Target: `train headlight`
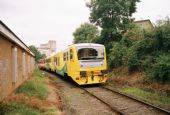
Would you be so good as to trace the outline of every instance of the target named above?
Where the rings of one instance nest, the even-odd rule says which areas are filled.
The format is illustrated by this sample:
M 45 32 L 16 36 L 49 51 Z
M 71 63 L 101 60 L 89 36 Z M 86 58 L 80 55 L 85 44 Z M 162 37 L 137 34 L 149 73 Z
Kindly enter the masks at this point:
M 87 73 L 86 75 L 86 71 L 80 71 L 80 76 L 82 77 L 86 77 Z

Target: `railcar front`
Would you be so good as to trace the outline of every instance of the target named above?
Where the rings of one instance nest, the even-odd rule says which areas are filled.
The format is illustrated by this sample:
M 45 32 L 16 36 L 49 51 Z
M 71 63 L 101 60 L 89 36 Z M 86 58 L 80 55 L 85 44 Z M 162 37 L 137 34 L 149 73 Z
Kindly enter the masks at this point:
M 72 63 L 67 64 L 71 66 L 67 68 L 68 70 L 69 76 L 71 76 L 74 81 L 80 85 L 90 84 L 105 83 L 107 79 L 107 66 L 106 57 L 106 53 L 104 45 L 91 43 L 84 43 L 80 44 L 76 44 L 69 50 L 73 52 L 73 56 L 71 56 L 73 59 Z M 71 70 L 71 71 L 69 70 L 70 68 Z

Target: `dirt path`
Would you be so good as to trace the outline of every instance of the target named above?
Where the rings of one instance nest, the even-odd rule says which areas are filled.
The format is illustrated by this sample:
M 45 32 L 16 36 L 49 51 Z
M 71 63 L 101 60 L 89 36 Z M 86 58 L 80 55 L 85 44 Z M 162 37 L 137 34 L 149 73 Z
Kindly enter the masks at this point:
M 46 77 L 46 81 L 48 88 L 48 92 L 49 94 L 46 100 L 47 101 L 51 104 L 53 105 L 51 106 L 55 106 L 58 111 L 59 109 L 58 114 L 59 115 L 65 115 L 65 113 L 63 111 L 63 105 L 59 94 L 59 90 L 57 86 L 52 83 L 51 79 L 48 78 L 50 77 Z

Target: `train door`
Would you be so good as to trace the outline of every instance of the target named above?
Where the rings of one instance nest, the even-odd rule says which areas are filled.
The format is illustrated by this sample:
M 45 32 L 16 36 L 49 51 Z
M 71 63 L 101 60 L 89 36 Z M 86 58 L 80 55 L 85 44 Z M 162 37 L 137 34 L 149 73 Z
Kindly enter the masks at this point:
M 54 71 L 55 67 L 54 62 L 54 57 L 51 57 L 51 71 L 55 72 Z
M 68 75 L 71 76 L 72 76 L 72 75 L 74 68 L 73 66 L 74 62 L 74 57 L 73 52 L 74 54 L 72 47 L 70 50 L 69 48 L 68 59 L 69 59 L 68 62 L 68 67 L 67 65 L 68 69 Z

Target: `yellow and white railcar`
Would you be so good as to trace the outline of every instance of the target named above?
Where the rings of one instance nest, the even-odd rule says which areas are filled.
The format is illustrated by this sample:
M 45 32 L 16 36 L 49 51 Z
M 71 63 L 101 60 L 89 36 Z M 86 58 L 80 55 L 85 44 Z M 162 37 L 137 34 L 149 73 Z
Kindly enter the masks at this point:
M 90 84 L 105 83 L 107 79 L 107 70 L 106 53 L 104 45 L 91 43 L 81 43 L 79 44 L 75 44 L 71 45 L 66 49 L 62 52 L 56 54 L 48 58 L 46 58 L 46 69 L 57 73 L 63 76 L 70 76 L 74 81 L 80 85 Z

